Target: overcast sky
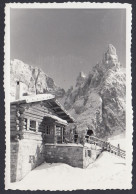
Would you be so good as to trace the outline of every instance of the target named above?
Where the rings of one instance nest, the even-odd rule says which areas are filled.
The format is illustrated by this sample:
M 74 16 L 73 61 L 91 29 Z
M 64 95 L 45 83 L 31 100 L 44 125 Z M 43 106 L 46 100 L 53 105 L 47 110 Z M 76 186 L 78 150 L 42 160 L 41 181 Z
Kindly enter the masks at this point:
M 116 48 L 119 59 L 123 66 L 125 66 L 126 32 L 125 19 L 125 9 L 86 9 L 88 10 L 82 9 L 78 10 L 78 9 L 18 9 L 11 9 L 11 24 L 10 28 L 11 38 L 10 36 L 11 44 L 11 59 L 17 59 L 21 60 L 26 63 L 31 65 L 40 67 L 44 72 L 53 78 L 57 85 L 67 89 L 75 83 L 76 78 L 80 71 L 88 73 L 92 66 L 93 66 L 102 59 L 103 54 L 106 50 L 109 43 L 113 44 Z

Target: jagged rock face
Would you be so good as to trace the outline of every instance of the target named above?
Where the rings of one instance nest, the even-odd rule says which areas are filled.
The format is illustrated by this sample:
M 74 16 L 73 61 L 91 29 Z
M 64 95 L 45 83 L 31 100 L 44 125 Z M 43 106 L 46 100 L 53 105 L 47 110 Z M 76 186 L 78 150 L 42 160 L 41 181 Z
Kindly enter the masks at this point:
M 75 112 L 75 113 L 79 115 L 77 117 L 78 129 L 80 131 L 85 130 L 85 128 L 88 128 L 93 130 L 95 134 L 95 129 L 97 124 L 96 121 L 97 114 L 99 114 L 100 118 L 99 118 L 101 122 L 102 118 L 102 100 L 100 96 L 96 93 L 94 92 L 92 92 L 88 94 L 88 98 L 87 99 L 83 98 L 81 98 L 85 100 L 83 101 L 82 99 L 82 104 L 79 104 L 80 100 L 78 100 L 78 106 L 76 102 L 74 106 Z M 79 110 L 81 109 L 82 111 Z
M 26 64 L 19 60 L 15 59 L 14 61 L 11 61 L 10 70 L 10 81 L 11 85 L 10 88 L 11 100 L 15 100 L 16 84 L 17 81 L 19 81 L 23 82 L 26 87 L 24 88 L 24 92 L 25 91 L 23 95 L 32 95 L 36 93 L 38 94 L 41 93 L 50 93 L 54 94 L 57 98 L 60 98 L 64 96 L 65 92 L 65 90 L 57 86 L 56 85 L 53 80 L 53 79 L 48 76 L 40 69 L 39 70 L 36 66 L 35 68 L 27 64 Z
M 125 107 L 126 109 L 125 98 L 126 94 L 125 93 L 126 89 L 125 80 L 125 74 L 119 70 L 117 71 L 109 70 L 106 75 L 103 84 L 103 86 L 100 91 L 103 101 L 104 106 L 103 107 L 103 123 L 105 124 L 107 133 L 112 134 L 112 133 L 116 133 L 116 131 L 122 131 L 122 133 L 125 129 Z
M 65 108 L 70 111 L 70 112 L 77 120 L 77 127 L 79 131 L 84 131 L 88 127 L 92 129 L 97 136 L 102 138 L 123 132 L 125 129 L 125 97 L 126 87 L 125 74 L 120 67 L 120 62 L 119 64 L 117 53 L 116 55 L 116 50 L 114 46 L 110 44 L 106 52 L 105 52 L 103 60 L 98 64 L 95 65 L 90 73 L 82 79 L 81 84 L 79 84 L 80 77 L 81 73 L 78 77 L 75 89 L 70 90 L 66 95 L 64 103 Z

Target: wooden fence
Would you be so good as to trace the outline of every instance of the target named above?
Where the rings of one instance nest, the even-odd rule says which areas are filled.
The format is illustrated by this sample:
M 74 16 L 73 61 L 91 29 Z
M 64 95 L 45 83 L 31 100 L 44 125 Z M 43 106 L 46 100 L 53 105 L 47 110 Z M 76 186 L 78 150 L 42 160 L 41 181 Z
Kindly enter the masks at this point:
M 91 143 L 89 144 L 94 144 L 99 146 L 104 150 L 110 152 L 123 158 L 127 157 L 126 156 L 126 152 L 124 150 L 120 149 L 120 147 L 118 143 L 118 147 L 111 145 L 109 142 L 105 141 L 102 140 L 93 136 L 89 136 L 91 137 L 86 137 L 86 142 Z

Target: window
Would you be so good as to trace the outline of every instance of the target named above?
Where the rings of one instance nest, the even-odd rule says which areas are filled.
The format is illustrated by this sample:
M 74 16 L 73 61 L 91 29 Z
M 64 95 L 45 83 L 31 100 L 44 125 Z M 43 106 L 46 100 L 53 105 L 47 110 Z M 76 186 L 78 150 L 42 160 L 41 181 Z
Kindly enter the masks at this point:
M 56 125 L 56 130 L 57 136 L 61 136 L 61 127 L 57 126 Z
M 45 131 L 47 135 L 53 135 L 53 126 L 49 125 L 46 126 L 46 131 Z
M 30 125 L 29 129 L 33 131 L 36 131 L 36 121 L 32 120 L 30 120 Z
M 85 157 L 91 157 L 91 150 L 85 150 Z
M 88 156 L 91 157 L 91 150 L 88 150 Z
M 48 134 L 51 134 L 51 130 L 50 126 L 47 126 L 46 133 L 46 134 L 50 135 Z

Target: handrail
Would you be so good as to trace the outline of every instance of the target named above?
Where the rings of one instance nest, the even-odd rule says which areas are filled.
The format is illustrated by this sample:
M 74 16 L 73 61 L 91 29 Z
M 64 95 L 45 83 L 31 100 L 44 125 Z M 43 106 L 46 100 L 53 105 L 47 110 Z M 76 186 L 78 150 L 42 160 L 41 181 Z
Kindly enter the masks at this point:
M 119 156 L 124 158 L 126 156 L 126 152 L 118 147 L 115 146 L 110 144 L 109 142 L 105 141 L 102 140 L 97 138 L 98 137 L 91 136 L 89 137 L 87 137 L 87 142 L 89 143 L 93 142 L 93 143 L 97 144 L 105 150 L 107 151 L 111 151 L 110 152 L 115 154 Z
M 88 143 L 97 145 L 101 147 L 102 149 L 103 150 L 108 151 L 117 155 L 121 157 L 125 158 L 126 154 L 127 153 L 123 150 L 119 148 L 121 147 L 117 147 L 113 145 L 112 145 L 108 142 L 100 139 L 94 136 L 85 135 L 85 136 L 81 138 L 82 137 L 80 137 L 76 134 L 71 134 L 67 135 L 64 135 L 65 141 L 67 142 L 71 142 L 71 143 L 75 142 L 74 138 L 75 140 L 76 138 L 76 142 L 80 142 L 80 143 L 82 142 L 83 144 L 87 142 Z

